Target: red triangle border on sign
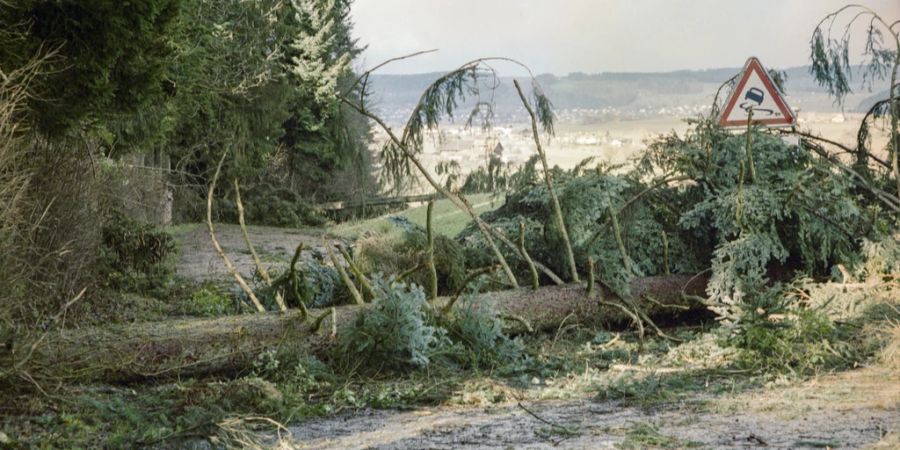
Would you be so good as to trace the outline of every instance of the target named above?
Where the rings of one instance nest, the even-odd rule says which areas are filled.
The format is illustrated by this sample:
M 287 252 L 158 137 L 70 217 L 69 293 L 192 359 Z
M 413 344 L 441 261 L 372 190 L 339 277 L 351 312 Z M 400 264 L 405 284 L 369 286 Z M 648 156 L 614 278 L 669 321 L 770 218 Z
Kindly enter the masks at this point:
M 719 126 L 725 127 L 732 126 L 747 126 L 747 120 L 726 120 L 737 103 L 740 94 L 748 81 L 752 71 L 756 72 L 779 109 L 783 116 L 782 118 L 764 119 L 751 121 L 755 124 L 770 125 L 781 125 L 788 126 L 796 124 L 796 117 L 791 109 L 789 108 L 760 62 L 756 57 L 750 57 L 745 65 L 740 82 L 730 94 L 719 120 Z

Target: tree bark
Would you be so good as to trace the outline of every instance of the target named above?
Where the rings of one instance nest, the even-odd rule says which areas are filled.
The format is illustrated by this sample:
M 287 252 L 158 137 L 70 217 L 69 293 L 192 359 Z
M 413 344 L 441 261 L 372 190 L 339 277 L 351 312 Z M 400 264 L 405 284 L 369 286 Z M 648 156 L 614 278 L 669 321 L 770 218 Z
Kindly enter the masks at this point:
M 286 313 L 263 313 L 205 319 L 196 318 L 79 329 L 68 329 L 50 333 L 36 349 L 26 370 L 39 382 L 86 382 L 90 381 L 121 382 L 241 373 L 251 369 L 262 351 L 323 353 L 334 343 L 331 321 L 335 321 L 337 330 L 354 321 L 358 314 L 372 305 L 338 306 L 316 331 L 312 321 L 304 321 L 299 311 L 293 310 Z M 502 316 L 517 319 L 505 322 L 505 332 L 518 334 L 530 330 L 555 330 L 562 322 L 588 324 L 618 323 L 630 320 L 615 304 L 617 296 L 603 289 L 604 304 L 589 297 L 583 285 L 571 284 L 537 289 L 525 288 L 482 294 L 478 297 L 492 304 Z M 703 308 L 697 297 L 703 295 L 707 279 L 700 277 L 676 275 L 635 279 L 631 288 L 634 295 L 630 303 L 647 315 L 655 315 L 683 313 L 687 308 Z M 437 312 L 450 298 L 442 297 L 432 304 Z M 320 317 L 327 310 L 310 310 L 310 317 Z

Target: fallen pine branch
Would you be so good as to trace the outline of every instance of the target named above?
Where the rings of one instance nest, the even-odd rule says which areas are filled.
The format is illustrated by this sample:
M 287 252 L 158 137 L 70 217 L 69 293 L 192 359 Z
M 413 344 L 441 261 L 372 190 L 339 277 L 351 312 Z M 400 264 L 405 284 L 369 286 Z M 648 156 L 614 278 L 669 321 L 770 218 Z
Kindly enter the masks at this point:
M 323 327 L 305 319 L 300 310 L 291 310 L 286 313 L 262 313 L 199 319 L 195 318 L 57 331 L 49 334 L 34 350 L 28 366 L 29 373 L 38 381 L 90 381 L 125 382 L 138 380 L 241 373 L 249 370 L 261 352 L 273 350 L 277 352 L 298 351 L 314 354 L 326 351 L 334 342 L 333 329 L 338 332 L 371 305 L 344 305 L 329 310 L 310 310 L 310 317 L 328 318 L 332 327 Z M 583 285 L 571 284 L 562 286 L 549 286 L 534 290 L 527 288 L 481 294 L 477 297 L 493 306 L 501 316 L 520 317 L 524 321 L 505 321 L 505 331 L 512 334 L 534 331 L 556 330 L 562 322 L 584 324 L 626 323 L 631 317 L 607 303 L 618 298 L 613 293 L 596 285 L 594 291 L 603 290 L 604 304 L 589 298 Z M 684 312 L 671 306 L 703 308 L 696 300 L 705 290 L 706 278 L 683 275 L 635 279 L 630 288 L 635 297 L 630 301 L 646 315 L 676 315 Z M 440 297 L 432 305 L 438 311 L 450 301 L 450 297 Z M 644 301 L 649 295 L 654 302 Z M 32 344 L 23 342 L 23 349 Z

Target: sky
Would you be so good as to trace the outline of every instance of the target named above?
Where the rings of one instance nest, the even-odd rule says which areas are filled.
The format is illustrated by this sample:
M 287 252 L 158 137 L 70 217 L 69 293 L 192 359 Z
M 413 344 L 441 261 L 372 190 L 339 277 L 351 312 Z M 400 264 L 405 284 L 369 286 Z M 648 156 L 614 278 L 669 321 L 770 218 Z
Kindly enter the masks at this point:
M 504 56 L 524 61 L 536 73 L 568 74 L 574 72 L 653 72 L 742 66 L 748 56 L 758 56 L 766 67 L 781 69 L 808 64 L 810 36 L 817 23 L 829 13 L 847 4 L 848 0 L 355 0 L 352 9 L 356 37 L 368 48 L 356 63 L 362 70 L 391 58 L 422 50 L 439 49 L 435 52 L 389 65 L 377 73 L 399 74 L 446 71 L 477 57 Z M 900 19 L 900 0 L 864 0 L 856 2 L 869 7 L 890 23 Z M 867 24 L 859 23 L 851 36 L 861 44 Z M 517 70 L 510 67 L 504 74 L 516 74 Z

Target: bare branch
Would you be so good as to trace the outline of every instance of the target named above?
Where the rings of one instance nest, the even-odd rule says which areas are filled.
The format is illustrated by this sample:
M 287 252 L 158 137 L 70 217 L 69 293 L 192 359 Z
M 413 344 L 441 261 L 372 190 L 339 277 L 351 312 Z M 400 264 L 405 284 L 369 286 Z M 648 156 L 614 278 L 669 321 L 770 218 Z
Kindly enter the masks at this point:
M 438 49 L 431 49 L 416 52 L 401 56 L 388 59 L 367 70 L 360 75 L 349 88 L 344 91 L 340 96 L 343 97 L 347 96 L 354 91 L 355 88 L 362 83 L 364 92 L 370 75 L 381 68 L 395 62 L 416 57 L 425 54 L 433 53 L 438 51 Z
M 339 262 L 334 254 L 331 242 L 326 241 L 323 237 L 322 242 L 328 256 L 335 268 L 338 272 L 343 282 L 350 292 L 356 304 L 363 305 L 364 303 L 363 297 L 349 276 L 344 268 Z
M 226 156 L 228 152 L 226 150 L 220 159 L 208 190 L 207 205 L 207 225 L 209 234 L 214 247 L 224 264 L 229 273 L 233 276 L 240 287 L 251 301 L 258 312 L 265 312 L 265 309 L 256 296 L 253 291 L 243 278 L 225 253 L 216 237 L 212 217 L 212 209 L 214 194 L 216 183 Z
M 244 208 L 243 203 L 241 199 L 239 182 L 236 177 L 234 180 L 235 198 L 238 214 L 239 224 L 244 240 L 251 254 L 253 260 L 258 272 L 263 279 L 267 286 L 272 286 L 272 280 L 262 263 L 251 241 L 245 221 Z M 280 292 L 276 292 L 275 300 L 282 312 L 286 311 L 287 307 Z

